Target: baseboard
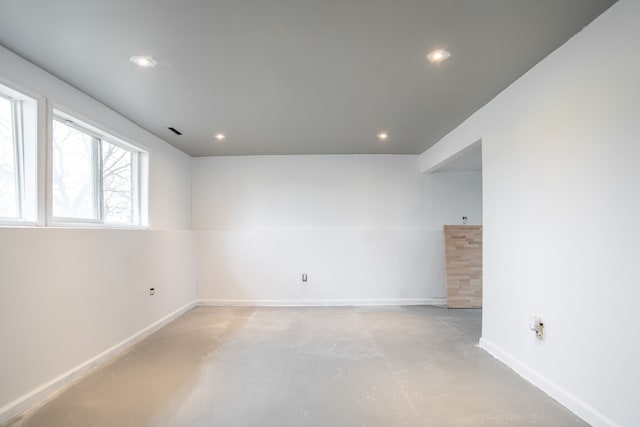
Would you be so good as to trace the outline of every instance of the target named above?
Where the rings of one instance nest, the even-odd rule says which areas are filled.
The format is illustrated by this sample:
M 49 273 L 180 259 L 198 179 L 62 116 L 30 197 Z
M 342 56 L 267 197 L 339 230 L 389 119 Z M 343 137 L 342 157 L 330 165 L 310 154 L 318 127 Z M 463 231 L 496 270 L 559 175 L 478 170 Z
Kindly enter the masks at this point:
M 42 403 L 63 391 L 75 381 L 101 366 L 114 357 L 159 329 L 197 305 L 195 301 L 187 304 L 171 313 L 135 334 L 85 362 L 75 367 L 54 379 L 40 386 L 6 405 L 0 409 L 0 426 L 35 406 Z
M 509 367 L 525 379 L 537 387 L 588 423 L 597 427 L 616 427 L 620 426 L 614 422 L 603 414 L 563 388 L 559 386 L 538 372 L 530 368 L 512 355 L 484 338 L 480 338 L 479 347 L 486 351 L 494 357 Z
M 263 307 L 318 307 L 341 306 L 388 306 L 421 305 L 446 306 L 446 298 L 413 298 L 409 299 L 314 299 L 308 300 L 286 299 L 204 299 L 198 300 L 198 305 L 205 306 L 240 306 Z

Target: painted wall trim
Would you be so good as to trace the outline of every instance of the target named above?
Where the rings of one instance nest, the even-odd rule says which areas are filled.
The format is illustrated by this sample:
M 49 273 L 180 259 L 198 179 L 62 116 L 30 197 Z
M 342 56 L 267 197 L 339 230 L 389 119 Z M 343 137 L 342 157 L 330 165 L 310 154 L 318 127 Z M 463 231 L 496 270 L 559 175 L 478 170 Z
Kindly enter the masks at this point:
M 478 346 L 506 365 L 525 379 L 537 387 L 588 423 L 596 427 L 621 427 L 616 423 L 594 408 L 587 404 L 565 389 L 559 386 L 538 372 L 530 368 L 512 355 L 485 338 L 481 337 Z
M 314 299 L 310 300 L 274 299 L 204 299 L 198 300 L 198 305 L 203 306 L 241 306 L 264 307 L 319 307 L 342 306 L 391 306 L 414 305 L 420 305 L 439 306 L 446 307 L 446 298 L 409 298 L 405 299 Z
M 0 426 L 37 405 L 42 404 L 65 390 L 76 381 L 103 365 L 125 350 L 142 340 L 196 306 L 195 300 L 181 307 L 119 343 L 48 382 L 34 389 L 6 405 L 0 409 Z

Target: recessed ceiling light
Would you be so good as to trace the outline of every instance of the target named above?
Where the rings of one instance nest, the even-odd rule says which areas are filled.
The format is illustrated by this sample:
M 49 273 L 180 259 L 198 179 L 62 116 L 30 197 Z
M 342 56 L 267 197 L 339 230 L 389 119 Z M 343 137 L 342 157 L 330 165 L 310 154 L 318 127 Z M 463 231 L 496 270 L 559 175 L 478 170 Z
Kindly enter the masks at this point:
M 152 68 L 156 66 L 157 62 L 150 56 L 132 56 L 129 60 L 133 63 L 141 67 L 148 68 Z
M 214 135 L 214 138 L 218 140 L 219 141 L 221 141 L 225 139 L 227 137 L 222 133 L 218 133 Z
M 437 49 L 432 51 L 427 55 L 427 59 L 431 62 L 434 63 L 441 62 L 445 60 L 451 56 L 450 52 L 447 51 L 443 49 Z
M 377 136 L 380 141 L 384 141 L 388 139 L 389 136 L 388 133 L 384 132 L 382 132 L 377 135 Z

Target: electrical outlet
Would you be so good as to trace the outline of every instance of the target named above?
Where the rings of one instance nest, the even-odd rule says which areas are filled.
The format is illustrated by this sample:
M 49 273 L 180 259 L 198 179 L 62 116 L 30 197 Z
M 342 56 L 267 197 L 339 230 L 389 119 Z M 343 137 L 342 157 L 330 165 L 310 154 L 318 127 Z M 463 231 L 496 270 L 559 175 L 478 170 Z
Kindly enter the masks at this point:
M 150 288 L 149 293 L 150 297 L 151 296 L 155 295 L 155 288 Z
M 530 320 L 529 325 L 530 329 L 535 332 L 536 336 L 537 339 L 541 341 L 544 339 L 544 324 L 541 318 L 537 316 L 533 316 Z

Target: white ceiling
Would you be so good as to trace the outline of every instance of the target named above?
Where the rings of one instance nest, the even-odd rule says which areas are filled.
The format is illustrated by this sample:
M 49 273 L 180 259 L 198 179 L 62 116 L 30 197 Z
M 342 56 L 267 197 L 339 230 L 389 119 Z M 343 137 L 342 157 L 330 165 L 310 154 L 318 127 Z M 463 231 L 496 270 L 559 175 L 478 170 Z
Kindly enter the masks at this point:
M 610 0 L 221 0 L 2 0 L 0 18 L 0 43 L 114 109 L 146 129 L 191 155 L 420 153 L 432 145 L 616 1 Z M 139 69 L 127 60 L 131 55 L 150 54 L 160 63 L 155 69 Z M 435 65 L 426 62 L 426 53 L 441 46 L 453 53 L 447 62 Z M 375 135 L 384 129 L 391 138 L 380 143 Z M 225 132 L 228 138 L 221 143 L 212 138 L 215 132 Z M 167 131 L 168 125 L 183 131 L 181 138 Z

